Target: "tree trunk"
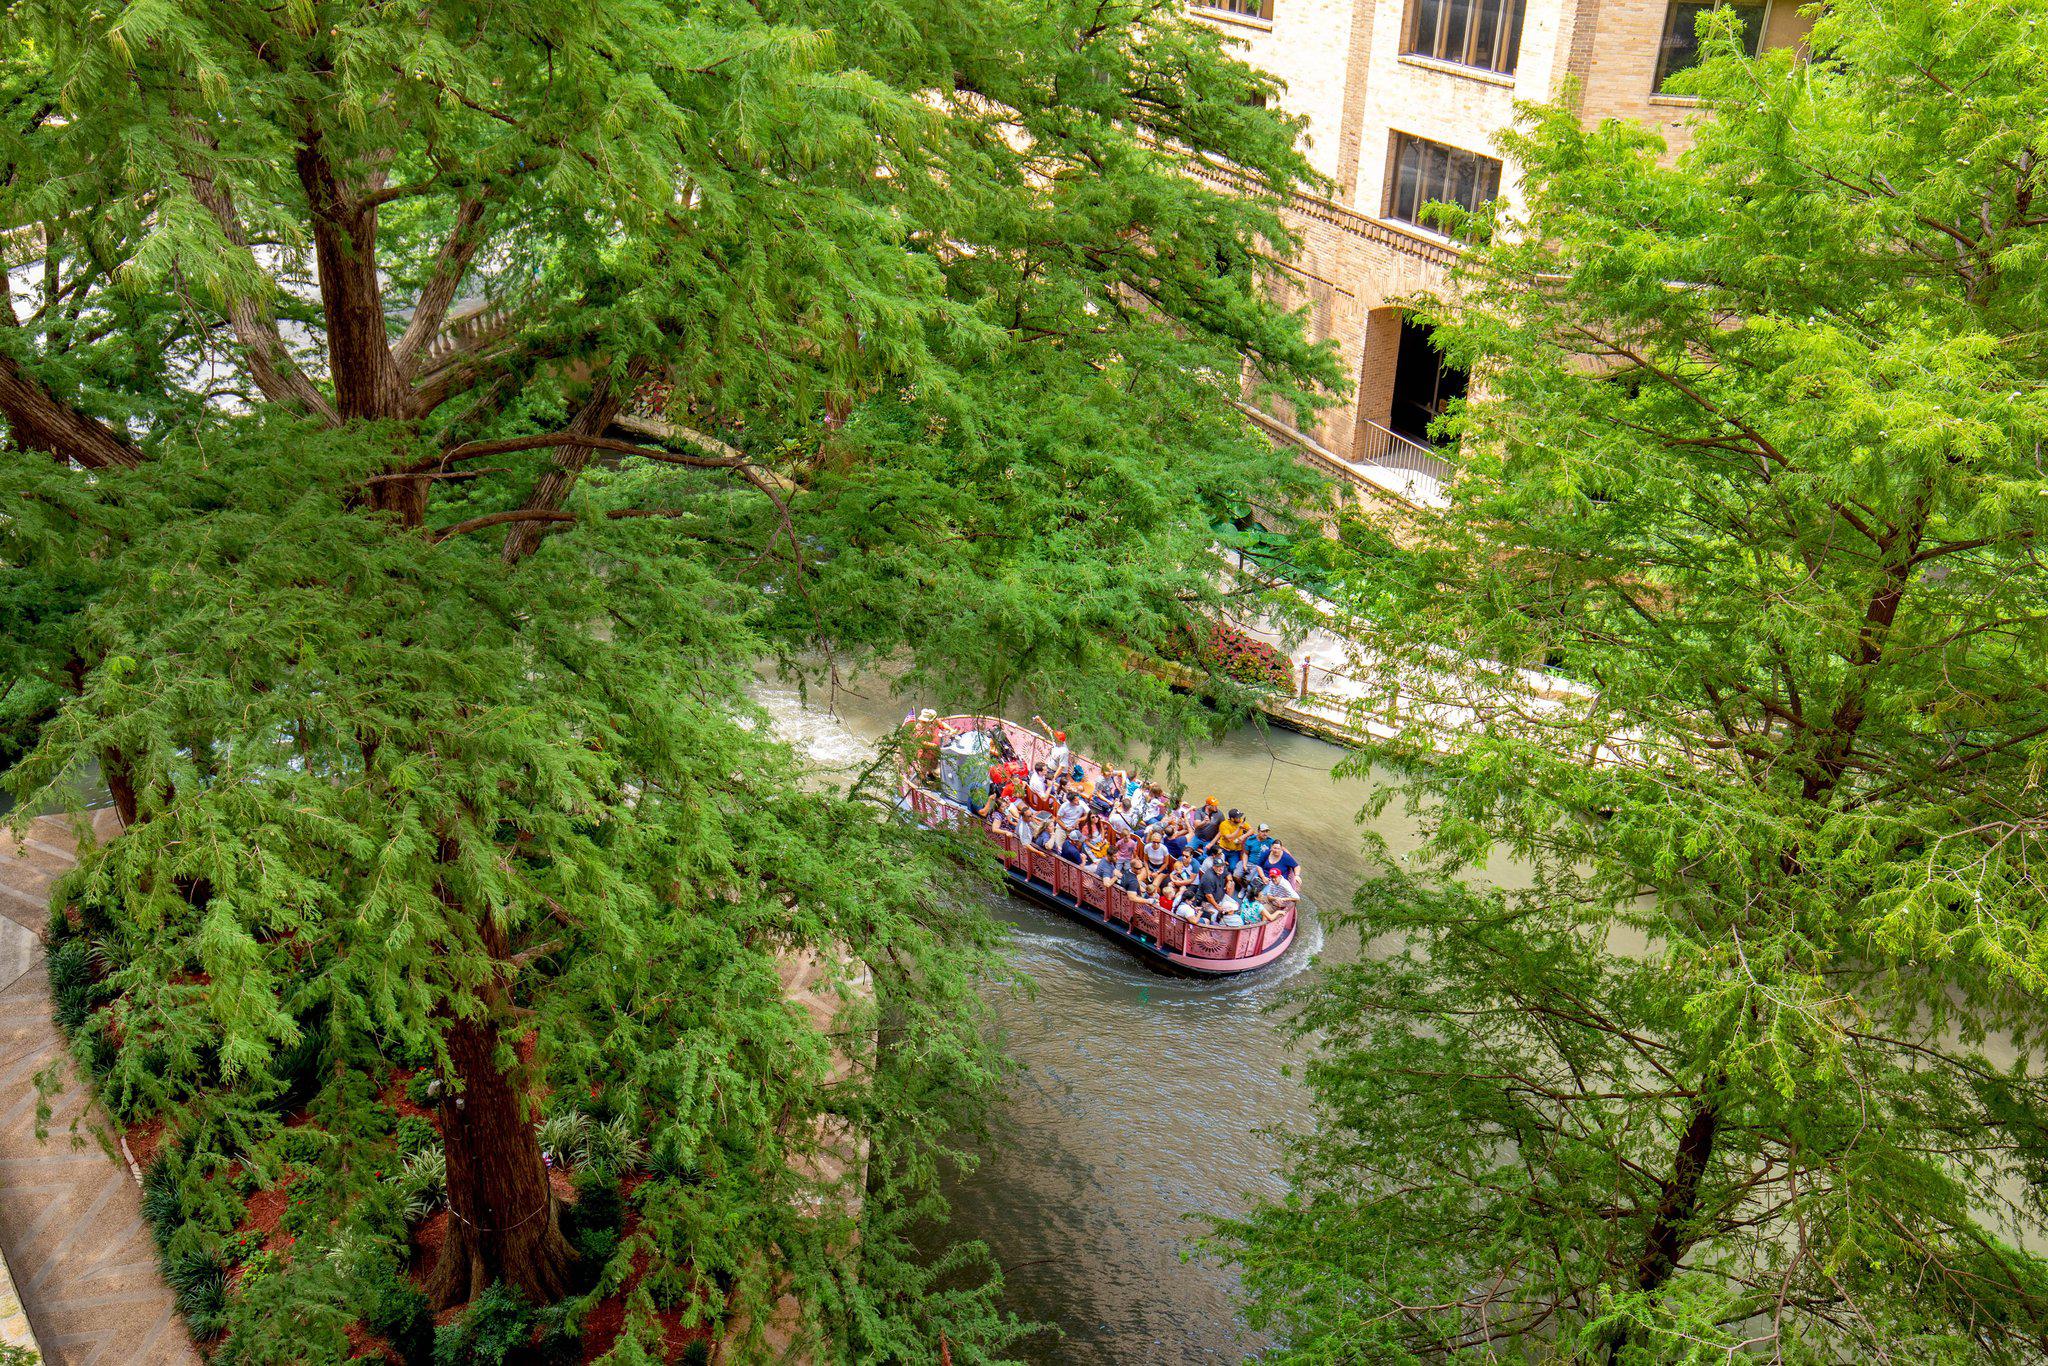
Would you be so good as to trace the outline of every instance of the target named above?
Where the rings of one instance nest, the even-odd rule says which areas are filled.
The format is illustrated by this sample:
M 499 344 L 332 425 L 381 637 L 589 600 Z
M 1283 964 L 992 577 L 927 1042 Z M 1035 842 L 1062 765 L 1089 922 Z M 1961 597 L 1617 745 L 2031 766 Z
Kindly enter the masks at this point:
M 554 510 L 561 506 L 590 456 L 590 448 L 572 445 L 560 448 L 524 506 L 530 510 Z M 608 380 L 600 378 L 566 430 L 579 435 L 601 436 L 624 405 Z M 501 551 L 504 564 L 514 566 L 536 549 L 547 529 L 539 522 L 513 524 Z
M 140 464 L 138 452 L 111 428 L 79 412 L 26 372 L 10 357 L 0 356 L 0 416 L 5 416 L 15 443 L 24 449 L 39 450 L 89 469 L 124 468 Z
M 1697 1215 L 1700 1183 L 1715 1146 L 1719 1120 L 1718 1105 L 1705 1097 L 1697 1102 L 1675 1152 L 1673 1176 L 1666 1184 L 1636 1266 L 1636 1284 L 1643 1291 L 1654 1292 L 1667 1282 L 1691 1241 L 1690 1226 Z
M 1663 1191 L 1635 1265 L 1633 1277 L 1637 1290 L 1653 1295 L 1670 1279 L 1693 1240 L 1692 1224 L 1698 1216 L 1700 1185 L 1716 1144 L 1719 1120 L 1718 1101 L 1704 1096 L 1696 1101 L 1675 1153 L 1672 1178 L 1663 1183 Z M 1628 1322 L 1624 1320 L 1608 1343 L 1606 1359 L 1610 1366 L 1619 1362 L 1631 1336 Z
M 438 1309 L 468 1301 L 494 1281 L 506 1281 L 539 1305 L 559 1300 L 569 1291 L 568 1273 L 575 1256 L 559 1228 L 557 1207 L 524 1094 L 496 1063 L 497 1032 L 487 1021 L 459 1019 L 448 1030 L 447 1042 L 461 1090 L 444 1098 L 441 1108 L 450 1220 L 440 1259 L 429 1280 L 428 1295 Z

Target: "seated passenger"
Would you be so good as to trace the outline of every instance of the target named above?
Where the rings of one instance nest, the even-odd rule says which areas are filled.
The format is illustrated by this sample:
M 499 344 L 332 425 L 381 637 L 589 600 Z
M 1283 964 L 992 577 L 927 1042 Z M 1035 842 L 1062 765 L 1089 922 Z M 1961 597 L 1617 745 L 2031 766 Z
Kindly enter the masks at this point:
M 1261 903 L 1266 909 L 1268 919 L 1282 918 L 1299 900 L 1299 895 L 1290 882 L 1283 878 L 1267 877 L 1264 881 Z
M 1243 862 L 1245 842 L 1251 831 L 1240 810 L 1232 808 L 1220 824 L 1216 838 L 1217 844 L 1227 863 L 1234 871 Z
M 1267 851 L 1273 843 L 1269 825 L 1262 823 L 1257 826 L 1256 832 L 1246 837 L 1243 848 L 1246 860 L 1255 867 L 1261 865 Z
M 1058 817 L 1069 830 L 1078 830 L 1083 820 L 1089 813 L 1089 809 L 1085 802 L 1070 794 L 1061 800 L 1057 808 Z
M 1291 882 L 1294 874 L 1299 866 L 1298 861 L 1288 852 L 1284 843 L 1276 839 L 1269 847 L 1259 865 L 1269 878 L 1276 876 Z
M 1066 831 L 1064 841 L 1058 848 L 1058 854 L 1067 861 L 1079 865 L 1085 862 L 1086 851 L 1080 839 L 1078 831 Z
M 1042 763 L 1035 766 L 1028 780 L 1027 799 L 1037 809 L 1042 811 L 1051 809 L 1056 804 L 1049 771 L 1046 765 Z
M 1230 877 L 1220 856 L 1212 855 L 1202 861 L 1196 879 L 1196 897 L 1204 911 L 1214 911 L 1229 891 Z
M 1215 808 L 1215 797 L 1210 797 L 1204 807 L 1194 815 L 1190 828 L 1195 847 L 1206 851 L 1214 845 L 1218 838 L 1224 822 L 1223 814 Z

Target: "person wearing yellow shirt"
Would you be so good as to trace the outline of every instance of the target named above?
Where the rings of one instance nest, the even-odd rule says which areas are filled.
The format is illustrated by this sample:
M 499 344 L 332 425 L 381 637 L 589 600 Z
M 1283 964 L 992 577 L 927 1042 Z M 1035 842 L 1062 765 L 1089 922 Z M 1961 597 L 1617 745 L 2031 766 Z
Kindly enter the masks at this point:
M 1241 810 L 1231 809 L 1219 828 L 1216 841 L 1228 867 L 1234 871 L 1243 860 L 1246 840 L 1252 831 Z

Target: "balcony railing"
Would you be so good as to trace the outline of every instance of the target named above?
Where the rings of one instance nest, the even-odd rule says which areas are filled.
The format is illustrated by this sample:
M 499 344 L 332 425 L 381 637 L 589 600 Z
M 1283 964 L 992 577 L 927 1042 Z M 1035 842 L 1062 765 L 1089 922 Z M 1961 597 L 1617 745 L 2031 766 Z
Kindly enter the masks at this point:
M 1424 506 L 1436 508 L 1447 506 L 1447 490 L 1455 468 L 1436 448 L 1417 442 L 1378 423 L 1366 420 L 1360 422 L 1353 460 L 1367 479 Z
M 1376 422 L 1365 420 L 1360 423 L 1360 442 L 1353 456 L 1357 463 L 1372 467 L 1397 470 L 1424 476 L 1442 485 L 1450 482 L 1454 467 L 1434 447 L 1415 441 Z

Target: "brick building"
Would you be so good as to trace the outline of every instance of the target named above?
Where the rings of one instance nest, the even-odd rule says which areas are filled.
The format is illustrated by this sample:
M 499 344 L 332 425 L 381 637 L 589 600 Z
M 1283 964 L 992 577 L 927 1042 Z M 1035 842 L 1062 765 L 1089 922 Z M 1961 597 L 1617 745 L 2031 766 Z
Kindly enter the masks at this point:
M 1687 140 L 1693 101 L 1659 91 L 1668 75 L 1690 63 L 1696 47 L 1695 20 L 1715 0 L 1210 0 L 1193 5 L 1192 14 L 1242 41 L 1246 58 L 1285 82 L 1282 106 L 1306 119 L 1310 159 L 1335 186 L 1328 198 L 1301 196 L 1291 210 L 1302 247 L 1282 268 L 1298 299 L 1308 303 L 1316 336 L 1336 338 L 1356 390 L 1301 432 L 1286 414 L 1267 415 L 1271 430 L 1319 458 L 1428 503 L 1448 467 L 1429 450 L 1428 423 L 1463 388 L 1464 376 L 1439 364 L 1424 332 L 1407 322 L 1398 300 L 1441 283 L 1457 246 L 1415 220 L 1433 199 L 1472 204 L 1498 195 L 1513 204 L 1519 192 L 1515 167 L 1501 160 L 1494 135 L 1511 123 L 1515 102 L 1554 100 L 1571 80 L 1584 119 L 1630 118 L 1658 128 L 1675 150 Z M 1753 45 L 1797 44 L 1810 25 L 1798 0 L 1719 0 L 1736 13 Z

